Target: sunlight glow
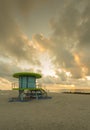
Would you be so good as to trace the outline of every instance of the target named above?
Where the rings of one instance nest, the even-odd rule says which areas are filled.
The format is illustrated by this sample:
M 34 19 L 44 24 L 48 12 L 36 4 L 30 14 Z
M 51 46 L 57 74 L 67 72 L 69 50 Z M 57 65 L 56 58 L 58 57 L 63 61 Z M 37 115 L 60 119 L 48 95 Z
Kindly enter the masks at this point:
M 42 74 L 45 76 L 54 76 L 55 78 L 56 74 L 55 76 L 54 65 L 52 63 L 52 59 L 50 59 L 49 55 L 47 53 L 43 53 L 43 55 L 40 55 L 41 69 Z
M 67 77 L 71 77 L 73 75 L 69 72 L 66 72 Z
M 18 67 L 22 68 L 21 69 L 26 71 L 27 70 L 31 70 L 32 67 L 33 69 L 33 71 L 37 72 L 35 71 L 40 70 L 41 72 L 44 76 L 48 76 L 57 77 L 55 73 L 55 68 L 52 62 L 53 59 L 50 58 L 47 52 L 43 52 L 41 55 L 41 51 L 39 55 L 38 54 L 39 60 L 41 65 L 36 67 L 37 66 L 33 66 L 26 62 L 26 61 L 18 63 Z
M 86 76 L 86 79 L 89 80 L 90 80 L 90 76 Z

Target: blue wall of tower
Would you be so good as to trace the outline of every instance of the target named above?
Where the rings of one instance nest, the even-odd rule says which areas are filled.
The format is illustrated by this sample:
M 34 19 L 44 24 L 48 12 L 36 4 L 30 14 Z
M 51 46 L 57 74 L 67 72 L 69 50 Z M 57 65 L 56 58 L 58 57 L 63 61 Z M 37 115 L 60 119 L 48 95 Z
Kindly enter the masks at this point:
M 34 77 L 24 76 L 20 76 L 19 79 L 19 88 L 36 88 L 36 78 Z

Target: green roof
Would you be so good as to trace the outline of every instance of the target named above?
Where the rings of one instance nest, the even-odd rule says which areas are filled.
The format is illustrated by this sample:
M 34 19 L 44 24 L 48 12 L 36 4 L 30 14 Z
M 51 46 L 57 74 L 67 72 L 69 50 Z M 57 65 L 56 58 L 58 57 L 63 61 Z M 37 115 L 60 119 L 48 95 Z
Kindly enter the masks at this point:
M 12 88 L 12 90 L 29 90 L 33 91 L 38 90 L 44 90 L 41 88 Z
M 13 74 L 13 77 L 18 78 L 22 76 L 26 76 L 30 77 L 41 78 L 42 77 L 41 74 L 29 72 L 19 72 L 21 73 L 17 73 Z

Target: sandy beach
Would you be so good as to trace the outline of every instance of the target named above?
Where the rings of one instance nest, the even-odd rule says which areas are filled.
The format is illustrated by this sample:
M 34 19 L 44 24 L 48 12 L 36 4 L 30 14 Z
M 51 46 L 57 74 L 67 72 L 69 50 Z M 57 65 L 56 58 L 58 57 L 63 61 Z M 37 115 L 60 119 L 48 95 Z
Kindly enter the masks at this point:
M 17 96 L 17 92 L 13 91 L 0 91 L 0 130 L 90 130 L 90 95 L 78 94 L 73 94 L 55 93 L 50 93 L 49 91 L 48 95 L 52 97 L 51 99 L 47 99 L 37 100 L 35 99 L 28 102 L 8 102 L 10 97 Z

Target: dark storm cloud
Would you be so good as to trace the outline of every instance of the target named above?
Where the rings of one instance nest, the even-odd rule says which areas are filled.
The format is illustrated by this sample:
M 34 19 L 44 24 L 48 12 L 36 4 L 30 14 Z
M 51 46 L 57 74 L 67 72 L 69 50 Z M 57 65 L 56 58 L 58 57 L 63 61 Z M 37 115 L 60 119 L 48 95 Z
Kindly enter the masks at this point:
M 81 58 L 82 63 L 87 67 L 88 71 L 87 75 L 90 75 L 90 60 L 89 62 L 90 56 L 90 50 L 89 52 L 90 48 L 90 34 L 89 36 L 90 32 L 90 1 L 88 0 L 86 0 L 86 5 L 84 9 L 82 14 L 81 15 L 81 23 L 78 28 L 79 28 L 77 32 L 78 36 L 79 44 L 78 43 L 77 48 L 78 52 L 80 50 L 83 54 L 83 56 Z
M 56 65 L 57 69 L 60 68 L 65 69 L 63 70 L 71 72 L 73 78 L 79 79 L 80 78 L 85 78 L 85 76 L 90 74 L 90 63 L 89 61 L 90 57 L 89 53 L 90 55 L 89 49 L 90 51 L 90 35 L 89 37 L 90 31 L 90 4 L 89 0 L 84 1 L 84 0 L 75 1 L 73 0 L 69 0 L 67 1 L 63 1 L 63 2 L 59 1 L 59 5 L 60 3 L 61 2 L 62 7 L 62 11 L 60 8 L 60 14 L 58 14 L 58 18 L 52 19 L 50 21 L 52 32 L 52 36 L 48 39 L 43 36 L 40 34 L 38 34 L 34 35 L 33 39 L 35 40 L 44 51 L 48 51 L 51 56 L 52 54 L 52 57 L 56 57 L 56 58 L 55 62 L 52 62 Z M 75 54 L 77 54 L 78 58 L 78 60 L 76 60 Z M 61 75 L 57 73 L 58 77 L 60 75 L 63 79 L 63 77 L 62 73 Z
M 47 51 L 51 50 L 52 44 L 50 40 L 46 38 L 41 34 L 37 34 L 33 35 L 33 41 L 36 45 L 41 47 L 43 51 L 44 49 L 46 51 L 47 49 Z
M 7 62 L 2 62 L 4 61 L 1 62 L 0 60 L 0 77 L 1 77 L 10 81 L 13 81 L 12 75 L 14 74 L 12 73 L 15 73 L 19 71 L 23 71 L 22 70 L 21 68 L 17 66 L 15 62 L 11 63 Z M 14 66 L 15 66 L 15 67 L 14 68 Z
M 89 37 L 90 31 L 90 4 L 89 0 L 84 1 L 78 0 L 80 1 L 76 1 L 70 0 L 72 1 L 66 2 L 65 6 L 63 6 L 63 11 L 61 12 L 58 20 L 53 19 L 49 22 L 51 22 L 51 26 L 53 31 L 52 39 L 55 45 L 53 49 L 53 54 L 56 54 L 56 62 L 62 67 L 66 70 L 71 72 L 72 73 L 72 77 L 77 78 L 81 78 L 83 74 L 82 68 L 84 68 L 81 66 L 85 66 L 87 69 L 89 74 L 90 64 L 89 60 L 90 58 L 90 51 L 89 53 L 90 47 L 90 35 Z M 77 64 L 75 60 L 74 53 L 78 53 L 76 54 L 79 55 L 79 59 L 80 65 Z M 80 8 L 81 4 L 82 6 L 80 10 Z M 82 52 L 82 56 L 81 54 Z
M 23 1 L 22 0 L 23 7 L 21 7 L 19 8 L 20 1 L 10 0 L 0 0 L 0 77 L 1 77 L 10 81 L 13 81 L 12 74 L 16 72 L 23 71 L 28 71 L 26 70 L 28 69 L 23 69 L 20 67 L 20 63 L 22 63 L 23 68 L 24 66 L 23 62 L 27 62 L 27 64 L 32 65 L 32 64 L 36 65 L 40 64 L 37 58 L 37 56 L 34 56 L 37 54 L 36 49 L 34 49 L 32 44 L 29 42 L 31 42 L 28 38 L 23 32 L 20 27 L 19 24 L 16 19 L 18 18 L 16 16 L 17 12 L 17 8 L 18 10 L 20 9 L 22 13 L 23 14 L 25 10 L 23 10 L 25 3 L 26 2 L 28 5 L 27 1 Z M 29 7 L 33 5 L 32 4 L 31 5 L 29 0 Z M 10 60 L 12 62 L 7 62 Z M 1 60 L 2 58 L 3 60 L 3 61 Z M 29 72 L 30 70 L 30 69 L 28 70 Z M 25 8 L 26 10 L 26 7 Z
M 48 2 L 48 0 L 37 0 L 39 1 L 33 0 L 17 0 L 15 1 L 14 2 L 14 3 L 16 6 L 19 12 L 25 17 L 27 17 L 31 11 L 35 10 L 33 9 L 41 8 L 42 5 Z
M 15 7 L 18 3 L 17 1 L 11 0 L 2 0 L 4 1 L 0 1 L 0 51 L 2 51 L 8 56 L 6 57 L 10 57 L 14 58 L 19 61 L 22 60 L 28 60 L 33 63 L 38 63 L 37 59 L 35 59 L 35 56 L 33 60 L 33 57 L 34 55 L 36 50 L 33 47 L 33 46 L 28 45 L 29 40 L 25 35 L 20 28 L 18 23 L 16 21 L 15 12 L 16 14 L 15 10 L 16 12 L 14 5 Z M 29 6 L 31 6 L 30 1 L 29 2 Z M 23 4 L 23 1 L 22 2 Z

